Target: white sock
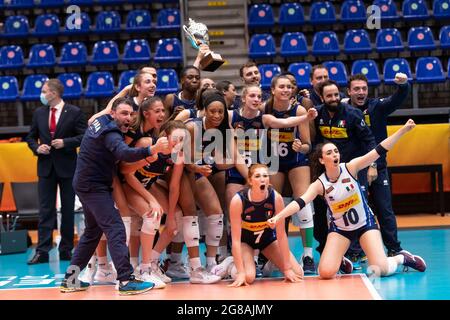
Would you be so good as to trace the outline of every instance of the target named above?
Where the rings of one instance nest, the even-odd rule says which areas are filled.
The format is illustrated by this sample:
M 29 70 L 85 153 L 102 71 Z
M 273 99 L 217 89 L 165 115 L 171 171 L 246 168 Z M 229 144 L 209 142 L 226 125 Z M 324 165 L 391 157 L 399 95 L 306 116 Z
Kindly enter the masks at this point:
M 202 265 L 201 266 L 201 261 L 199 257 L 195 257 L 197 258 L 190 258 L 189 261 L 190 266 L 193 270 L 197 270 L 196 269 L 201 267 Z
M 107 256 L 102 257 L 98 256 L 100 257 L 97 257 L 98 265 L 101 266 L 105 266 L 108 262 Z
M 216 258 L 214 257 L 207 257 L 207 266 L 212 266 L 217 265 Z
M 130 257 L 130 264 L 132 265 L 133 269 L 137 269 L 136 268 L 138 265 L 139 264 L 138 257 Z
M 312 258 L 313 256 L 313 251 L 311 247 L 304 247 L 304 251 L 303 256 L 307 256 Z
M 153 249 L 151 255 L 150 259 L 153 260 L 154 260 L 158 261 L 160 257 L 160 253 L 158 251 L 154 250 Z
M 170 256 L 170 262 L 175 264 L 177 263 L 181 263 L 182 257 L 182 253 L 174 253 L 172 252 Z

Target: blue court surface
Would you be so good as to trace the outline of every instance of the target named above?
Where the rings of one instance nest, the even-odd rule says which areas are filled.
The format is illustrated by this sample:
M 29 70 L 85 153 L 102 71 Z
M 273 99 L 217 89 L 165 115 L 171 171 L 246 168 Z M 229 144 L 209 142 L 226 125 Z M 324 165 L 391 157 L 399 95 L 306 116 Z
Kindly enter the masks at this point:
M 399 231 L 399 237 L 404 249 L 423 257 L 427 264 L 427 270 L 423 273 L 412 270 L 405 272 L 399 271 L 392 277 L 371 279 L 370 280 L 381 298 L 387 300 L 450 300 L 450 275 L 449 271 L 450 259 L 450 229 L 431 229 L 429 230 L 411 230 Z M 59 263 L 56 250 L 52 250 L 49 264 L 43 264 L 32 266 L 26 264 L 27 259 L 32 256 L 33 251 L 29 249 L 27 253 L 0 256 L 0 290 L 11 289 L 24 289 L 54 287 L 59 285 L 64 272 L 70 262 Z M 301 239 L 297 236 L 289 236 L 291 249 L 296 257 L 301 257 Z M 317 254 L 314 261 L 318 262 L 319 257 Z M 27 291 L 23 290 L 25 296 Z

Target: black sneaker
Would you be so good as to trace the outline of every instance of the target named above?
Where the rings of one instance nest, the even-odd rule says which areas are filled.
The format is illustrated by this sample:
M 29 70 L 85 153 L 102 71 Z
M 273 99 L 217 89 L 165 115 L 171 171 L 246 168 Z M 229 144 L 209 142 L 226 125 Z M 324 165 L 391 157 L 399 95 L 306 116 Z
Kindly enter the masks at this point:
M 409 266 L 410 267 L 418 271 L 423 272 L 426 270 L 426 264 L 424 260 L 424 259 L 419 256 L 413 255 L 409 252 L 405 250 L 402 250 L 399 254 L 403 255 L 404 257 L 404 262 L 403 264 L 406 268 L 405 272 Z
M 90 284 L 86 282 L 81 281 L 77 281 L 79 282 L 79 284 L 75 283 L 68 283 L 67 279 L 63 279 L 60 286 L 60 292 L 64 293 L 68 293 L 82 291 L 86 291 L 90 286 Z
M 346 274 L 351 274 L 353 270 L 353 266 L 352 262 L 348 258 L 344 256 L 343 258 L 339 269 L 341 273 Z
M 308 256 L 304 256 L 302 259 L 302 263 L 304 272 L 306 274 L 314 274 L 316 273 L 316 269 L 314 261 L 312 257 Z

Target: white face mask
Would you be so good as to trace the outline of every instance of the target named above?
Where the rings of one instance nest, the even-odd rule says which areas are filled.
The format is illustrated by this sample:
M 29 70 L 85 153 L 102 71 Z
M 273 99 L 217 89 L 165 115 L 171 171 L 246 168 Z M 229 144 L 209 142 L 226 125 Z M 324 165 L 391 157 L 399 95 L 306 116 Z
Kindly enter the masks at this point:
M 40 96 L 40 100 L 43 105 L 48 105 L 48 101 L 43 93 L 41 93 Z

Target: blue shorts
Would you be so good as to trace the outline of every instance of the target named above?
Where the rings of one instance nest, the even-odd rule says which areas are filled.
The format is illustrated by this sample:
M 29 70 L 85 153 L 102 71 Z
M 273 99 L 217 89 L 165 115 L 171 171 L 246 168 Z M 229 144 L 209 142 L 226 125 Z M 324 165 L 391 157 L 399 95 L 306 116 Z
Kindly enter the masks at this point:
M 366 232 L 370 230 L 379 230 L 378 226 L 376 223 L 374 224 L 362 226 L 361 228 L 355 230 L 349 231 L 340 230 L 334 226 L 330 226 L 329 231 L 330 232 L 328 233 L 335 232 L 345 237 L 351 241 L 349 242 L 353 242 L 355 240 L 359 240 L 360 237 Z
M 254 233 L 244 229 L 241 230 L 241 242 L 244 243 L 248 244 L 252 249 L 258 249 L 261 251 L 265 249 L 267 247 L 272 243 L 277 240 L 275 230 L 269 229 L 271 228 L 266 228 L 260 236 L 254 234 Z M 258 243 L 256 243 L 256 239 L 258 239 Z
M 285 160 L 281 159 L 279 163 L 279 167 L 278 172 L 287 173 L 291 170 L 295 168 L 305 166 L 309 166 L 309 160 L 307 156 L 306 155 L 302 155 L 299 159 L 293 159 Z
M 246 179 L 242 177 L 242 176 L 236 168 L 233 168 L 226 170 L 225 183 L 226 184 L 232 184 L 230 183 L 244 185 L 246 184 Z

